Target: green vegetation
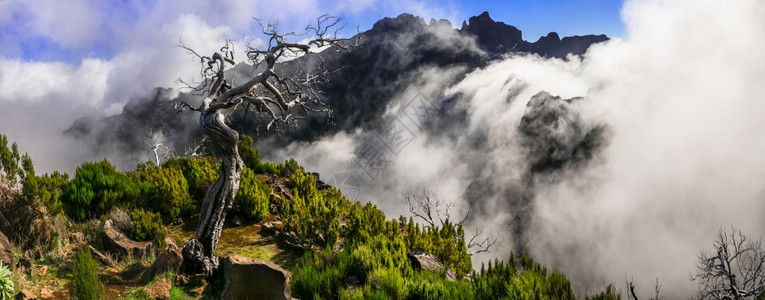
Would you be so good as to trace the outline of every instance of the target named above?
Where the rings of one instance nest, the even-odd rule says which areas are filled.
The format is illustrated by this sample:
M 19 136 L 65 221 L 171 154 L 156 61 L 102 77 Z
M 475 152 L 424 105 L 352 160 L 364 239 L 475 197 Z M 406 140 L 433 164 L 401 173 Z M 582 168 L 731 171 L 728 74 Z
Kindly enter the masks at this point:
M 546 269 L 537 263 L 530 257 L 524 255 L 517 259 L 512 253 L 506 262 L 495 260 L 493 265 L 490 261 L 488 268 L 482 267 L 480 272 L 474 272 L 472 278 L 476 298 L 485 299 L 508 297 L 512 299 L 574 299 L 575 297 L 569 281 L 563 274 L 553 270 L 549 275 Z
M 133 210 L 130 215 L 134 225 L 133 234 L 134 238 L 139 241 L 147 241 L 151 240 L 155 241 L 158 250 L 164 249 L 167 245 L 165 241 L 167 234 L 165 227 L 163 226 L 161 218 L 159 214 L 148 212 L 141 210 Z
M 256 177 L 252 170 L 247 167 L 242 170 L 240 186 L 233 203 L 234 210 L 242 215 L 245 219 L 259 221 L 266 217 L 269 212 L 269 202 L 271 190 L 267 184 Z
M 104 299 L 104 286 L 99 278 L 98 271 L 99 264 L 92 256 L 90 252 L 87 248 L 83 248 L 78 251 L 74 258 L 72 270 L 72 280 L 70 284 L 70 298 L 75 299 L 87 300 L 94 299 Z
M 23 178 L 24 174 L 23 169 L 18 165 L 21 158 L 19 153 L 17 144 L 14 142 L 9 149 L 8 144 L 8 139 L 4 134 L 0 134 L 0 178 L 12 184 L 16 184 L 20 178 Z
M 350 201 L 344 198 L 337 189 L 327 189 L 320 191 L 316 188 L 316 182 L 314 177 L 299 170 L 290 177 L 290 182 L 292 193 L 292 201 L 286 201 L 282 203 L 281 214 L 287 229 L 295 232 L 298 238 L 312 244 L 316 244 L 320 246 L 334 245 L 340 234 L 340 221 L 343 215 L 348 214 L 340 210 L 351 206 Z
M 82 221 L 90 217 L 97 217 L 109 211 L 115 206 L 125 208 L 136 205 L 141 193 L 140 188 L 124 174 L 120 173 L 106 159 L 98 163 L 86 163 L 77 168 L 74 178 L 68 184 L 63 186 L 61 200 L 65 211 L 70 218 L 78 221 Z
M 195 199 L 197 203 L 202 203 L 208 188 L 218 177 L 219 164 L 212 157 L 206 156 L 207 157 L 183 158 L 172 158 L 163 164 L 163 168 L 170 168 L 181 171 L 188 185 L 188 192 L 191 197 Z
M 317 186 L 317 179 L 291 158 L 280 164 L 263 161 L 251 138 L 242 135 L 238 149 L 244 162 L 239 191 L 234 200 L 232 213 L 253 221 L 278 218 L 284 222 L 281 236 L 307 251 L 300 258 L 273 245 L 258 245 L 259 237 L 252 236 L 262 225 L 252 223 L 225 229 L 221 241 L 228 245 L 217 250 L 219 255 L 237 254 L 271 260 L 292 270 L 291 288 L 293 296 L 303 299 L 575 299 L 570 282 L 564 274 L 546 269 L 527 256 L 516 257 L 512 255 L 505 261 L 494 260 L 475 272 L 468 253 L 463 225 L 446 219 L 436 226 L 422 226 L 410 217 L 389 218 L 373 204 L 349 201 L 337 188 Z M 141 164 L 124 174 L 107 161 L 85 163 L 79 166 L 73 178 L 58 172 L 36 176 L 31 158 L 26 154 L 20 155 L 14 143 L 10 148 L 6 136 L 0 135 L 0 180 L 21 185 L 20 203 L 43 203 L 51 216 L 65 212 L 56 219 L 74 220 L 86 236 L 98 237 L 100 220 L 108 218 L 124 220 L 133 238 L 140 241 L 156 241 L 158 249 L 164 249 L 168 232 L 164 224 L 190 215 L 203 199 L 207 189 L 218 177 L 218 163 L 211 157 L 170 159 L 159 167 L 150 162 Z M 70 296 L 75 299 L 102 299 L 105 294 L 98 272 L 99 265 L 85 248 L 76 253 L 71 269 Z M 414 268 L 410 258 L 412 254 L 430 254 L 443 264 L 443 268 L 431 271 Z M 13 295 L 13 277 L 7 267 L 0 265 L 0 295 Z M 262 178 L 290 187 L 291 196 L 271 197 L 272 189 Z M 194 233 L 180 232 L 183 223 L 169 226 L 173 239 L 183 242 Z M 606 290 L 587 299 L 619 299 L 620 295 L 611 285 Z M 183 288 L 173 287 L 171 297 L 178 299 L 191 298 Z M 135 299 L 147 296 L 141 288 L 126 295 Z M 279 206 L 278 216 L 269 216 L 271 202 Z M 63 232 L 72 224 L 65 221 L 56 230 Z M 107 215 L 129 210 L 121 216 Z M 63 236 L 54 236 L 59 245 Z
M 258 149 L 254 147 L 254 143 L 252 138 L 246 135 L 240 135 L 240 139 L 238 143 L 238 147 L 239 153 L 246 167 L 252 169 L 255 173 L 264 174 L 272 174 L 284 177 L 289 177 L 297 171 L 299 170 L 305 172 L 304 168 L 297 163 L 297 161 L 292 158 L 289 159 L 282 164 L 276 164 L 270 161 L 262 162 L 260 158 L 260 153 Z
M 9 267 L 4 264 L 0 261 L 0 299 L 13 299 L 14 293 L 14 289 L 13 274 Z
M 46 207 L 48 211 L 53 215 L 56 215 L 62 212 L 62 208 L 61 197 L 63 193 L 62 187 L 68 183 L 69 179 L 68 174 L 55 171 L 51 174 L 45 174 L 42 176 L 27 176 L 23 181 L 23 194 L 27 203 L 32 203 L 35 199 L 39 199 Z
M 161 214 L 164 219 L 168 221 L 172 221 L 181 216 L 189 216 L 195 209 L 188 192 L 189 188 L 186 180 L 181 171 L 173 168 L 160 168 L 150 163 L 144 163 L 139 165 L 136 169 L 130 173 L 131 179 L 139 184 L 148 207 Z

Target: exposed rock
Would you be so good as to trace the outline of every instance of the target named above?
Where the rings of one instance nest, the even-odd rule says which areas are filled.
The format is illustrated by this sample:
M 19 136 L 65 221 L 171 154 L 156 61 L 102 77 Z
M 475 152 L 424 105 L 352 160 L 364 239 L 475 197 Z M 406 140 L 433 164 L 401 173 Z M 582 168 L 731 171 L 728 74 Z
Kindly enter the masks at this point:
M 35 294 L 28 290 L 23 290 L 15 295 L 15 300 L 28 300 L 37 299 L 37 297 Z
M 154 243 L 150 241 L 140 242 L 129 239 L 126 235 L 115 228 L 112 224 L 112 220 L 107 220 L 104 225 L 104 233 L 103 241 L 106 248 L 107 246 L 107 251 L 116 255 L 119 257 L 123 257 L 127 255 L 131 255 L 135 258 L 140 259 L 147 257 L 156 250 Z
M 206 285 L 204 285 L 190 290 L 191 293 L 197 296 L 199 296 L 203 294 L 206 288 Z
M 183 274 L 180 274 L 176 276 L 176 283 L 177 285 L 188 286 L 199 286 L 203 285 L 206 279 L 206 277 L 202 274 L 187 275 Z
M 265 236 L 272 236 L 278 234 L 276 233 L 280 231 L 284 228 L 283 222 L 279 221 L 270 221 L 272 222 L 267 222 L 262 225 L 261 228 L 260 233 Z
M 291 299 L 291 295 L 288 282 L 289 278 L 289 273 L 278 266 L 270 262 L 236 255 L 221 258 L 222 263 L 224 282 L 223 291 L 221 295 L 223 299 Z
M 456 276 L 454 272 L 440 262 L 434 255 L 430 254 L 408 254 L 408 258 L 409 258 L 413 268 L 438 273 L 445 272 L 448 280 L 452 281 L 456 280 Z
M 44 265 L 42 265 L 37 268 L 37 272 L 39 276 L 44 276 L 46 275 L 48 270 L 48 266 Z
M 482 48 L 492 52 L 506 52 L 513 49 L 517 49 L 523 46 L 524 42 L 521 31 L 516 27 L 492 20 L 488 12 L 483 12 L 481 15 L 469 18 L 468 23 L 463 25 L 460 31 L 466 33 L 474 35 L 478 43 Z
M 88 245 L 87 247 L 90 251 L 95 259 L 102 263 L 104 265 L 112 268 L 116 268 L 117 267 L 115 263 L 108 257 L 92 246 Z
M 228 221 L 232 226 L 237 227 L 242 225 L 242 220 L 237 216 L 235 215 L 231 217 L 233 218 L 229 218 Z
M 85 233 L 79 232 L 74 232 L 76 233 L 72 233 L 69 238 L 70 244 L 74 244 L 76 245 L 86 243 L 86 238 L 84 234 Z
M 174 249 L 180 249 L 170 237 L 167 237 L 165 240 L 166 245 L 167 243 L 167 249 L 173 250 Z
M 152 277 L 170 271 L 177 273 L 179 270 L 183 262 L 183 258 L 180 249 L 176 248 L 177 249 L 167 249 L 163 251 L 159 254 L 154 262 L 149 269 L 149 276 Z
M 142 262 L 138 261 L 139 262 L 134 263 L 122 272 L 120 273 L 120 277 L 124 280 L 130 280 L 138 278 L 147 268 Z
M 10 223 L 5 217 L 1 211 L 0 214 L 0 233 L 5 234 L 6 237 L 12 236 L 12 228 Z
M 150 285 L 147 291 L 149 298 L 151 299 L 170 300 L 170 289 L 172 288 L 172 284 L 169 279 L 165 278 L 161 278 Z
M 15 261 L 10 242 L 6 236 L 0 231 L 0 260 L 4 264 L 12 269 L 16 268 L 15 267 Z
M 343 285 L 347 287 L 356 286 L 360 285 L 360 282 L 356 276 L 349 276 L 343 279 Z
M 41 288 L 40 293 L 40 298 L 45 299 L 51 299 L 55 296 L 53 296 L 53 291 L 47 288 Z
M 302 253 L 307 249 L 301 244 L 299 239 L 294 232 L 291 231 L 286 233 L 282 232 L 279 236 L 281 246 L 284 248 Z
M 279 183 L 280 184 L 276 184 L 273 188 L 273 192 L 284 196 L 284 199 L 288 200 L 288 201 L 292 199 L 292 196 L 291 189 L 287 186 L 283 184 Z

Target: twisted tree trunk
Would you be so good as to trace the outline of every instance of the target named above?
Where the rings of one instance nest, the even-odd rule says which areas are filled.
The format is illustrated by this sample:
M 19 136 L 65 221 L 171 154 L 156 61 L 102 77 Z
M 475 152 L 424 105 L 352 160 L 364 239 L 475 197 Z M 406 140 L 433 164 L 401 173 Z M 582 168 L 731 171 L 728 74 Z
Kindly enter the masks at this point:
M 221 164 L 218 179 L 209 187 L 203 203 L 195 235 L 183 248 L 184 270 L 187 274 L 204 274 L 209 277 L 218 268 L 218 259 L 215 254 L 227 212 L 230 210 L 239 187 L 243 163 L 239 155 L 237 145 L 239 134 L 225 123 L 227 116 L 238 108 L 248 111 L 252 108 L 270 118 L 266 128 L 292 125 L 314 112 L 325 112 L 331 117 L 331 111 L 321 99 L 314 88 L 329 72 L 321 65 L 303 73 L 297 71 L 294 78 L 281 78 L 274 69 L 280 58 L 311 54 L 312 47 L 321 48 L 329 46 L 336 51 L 350 49 L 358 43 L 346 43 L 346 39 L 338 39 L 336 35 L 339 30 L 330 30 L 341 21 L 333 16 L 320 16 L 315 25 L 306 26 L 306 34 L 315 37 L 303 43 L 285 42 L 285 37 L 294 34 L 278 34 L 272 25 L 262 26 L 263 34 L 268 37 L 268 49 L 260 50 L 248 47 L 246 54 L 257 70 L 260 65 L 264 67 L 263 71 L 240 85 L 233 86 L 226 80 L 224 71 L 226 62 L 234 66 L 233 50 L 228 43 L 210 57 L 200 55 L 181 43 L 181 47 L 198 58 L 202 64 L 201 74 L 204 79 L 200 87 L 191 89 L 207 92 L 207 96 L 198 108 L 180 100 L 177 107 L 181 111 L 187 109 L 200 112 L 200 126 L 205 135 L 219 148 Z M 298 110 L 298 114 L 293 113 L 293 109 Z
M 200 115 L 200 125 L 205 135 L 213 141 L 219 148 L 221 161 L 219 177 L 210 187 L 205 196 L 195 235 L 183 248 L 184 268 L 187 273 L 203 273 L 209 277 L 218 266 L 218 260 L 215 254 L 222 230 L 227 212 L 232 206 L 234 198 L 239 188 L 240 180 L 243 164 L 238 152 L 237 142 L 239 137 L 238 133 L 225 124 L 225 112 L 229 110 L 219 109 L 209 109 L 209 104 L 206 104 Z

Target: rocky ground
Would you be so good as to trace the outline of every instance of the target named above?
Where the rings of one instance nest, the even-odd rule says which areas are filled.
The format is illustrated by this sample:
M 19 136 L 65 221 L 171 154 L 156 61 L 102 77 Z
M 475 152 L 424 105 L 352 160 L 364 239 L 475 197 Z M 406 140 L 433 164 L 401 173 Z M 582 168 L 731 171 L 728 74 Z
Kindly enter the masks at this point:
M 234 217 L 228 220 L 222 234 L 217 253 L 221 258 L 221 269 L 212 280 L 200 275 L 182 275 L 182 259 L 180 247 L 195 233 L 197 215 L 181 219 L 167 226 L 167 247 L 160 251 L 153 241 L 141 242 L 131 240 L 121 231 L 113 219 L 93 220 L 80 224 L 72 222 L 61 216 L 51 217 L 41 205 L 21 205 L 17 190 L 6 186 L 0 192 L 0 203 L 3 208 L 0 212 L 0 260 L 12 267 L 16 285 L 16 299 L 68 299 L 72 276 L 72 259 L 79 249 L 88 249 L 99 263 L 99 275 L 106 288 L 105 299 L 194 299 L 226 297 L 231 298 L 289 298 L 289 271 L 302 252 L 303 247 L 290 240 L 290 234 L 281 232 L 282 224 L 277 215 L 271 215 L 259 222 L 243 222 Z M 272 198 L 278 200 L 292 197 L 282 178 L 273 178 L 263 175 L 274 191 Z M 257 279 L 261 287 L 255 290 L 247 284 Z

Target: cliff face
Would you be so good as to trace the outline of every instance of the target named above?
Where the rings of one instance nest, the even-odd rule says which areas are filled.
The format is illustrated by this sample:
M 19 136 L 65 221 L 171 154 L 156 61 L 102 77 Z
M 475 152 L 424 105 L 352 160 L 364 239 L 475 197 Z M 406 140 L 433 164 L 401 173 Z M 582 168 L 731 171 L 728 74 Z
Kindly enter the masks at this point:
M 554 32 L 532 43 L 523 40 L 521 30 L 513 26 L 492 20 L 488 12 L 470 18 L 458 30 L 447 20 L 431 20 L 427 22 L 422 18 L 408 14 L 378 20 L 370 30 L 359 34 L 363 46 L 351 52 L 333 53 L 325 51 L 323 57 L 329 69 L 334 70 L 327 83 L 321 87 L 325 100 L 334 111 L 335 117 L 331 125 L 324 116 L 315 116 L 307 120 L 305 125 L 280 135 L 266 134 L 265 126 L 256 124 L 252 118 L 242 121 L 241 114 L 232 118 L 233 128 L 261 140 L 260 146 L 266 153 L 269 148 L 279 148 L 295 141 L 313 141 L 334 133 L 381 126 L 383 111 L 401 88 L 422 79 L 419 70 L 427 68 L 455 68 L 466 74 L 508 54 L 534 53 L 544 57 L 565 58 L 567 54 L 581 55 L 591 44 L 608 40 L 604 34 L 561 38 Z M 131 101 L 124 109 L 122 114 L 98 120 L 93 118 L 78 120 L 67 132 L 71 137 L 90 143 L 95 156 L 107 156 L 120 166 L 131 167 L 148 151 L 142 140 L 147 130 L 159 132 L 172 152 L 181 153 L 188 149 L 190 141 L 201 137 L 197 129 L 196 116 L 190 113 L 176 115 L 173 106 L 169 104 L 171 92 L 159 88 L 155 93 Z M 287 75 L 292 70 L 316 64 L 309 56 L 285 63 L 282 67 Z M 229 70 L 229 77 L 238 81 L 250 75 L 252 69 L 243 63 Z M 182 94 L 190 103 L 195 101 L 191 96 Z

